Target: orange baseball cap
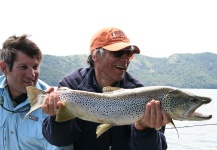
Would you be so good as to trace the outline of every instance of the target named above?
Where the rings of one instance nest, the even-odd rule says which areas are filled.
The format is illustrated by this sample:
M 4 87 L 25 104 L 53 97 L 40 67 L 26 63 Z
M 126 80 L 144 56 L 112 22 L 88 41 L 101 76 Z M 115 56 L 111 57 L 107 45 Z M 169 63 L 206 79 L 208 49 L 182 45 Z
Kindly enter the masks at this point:
M 129 47 L 134 47 L 134 52 L 138 54 L 140 53 L 140 49 L 137 46 L 133 45 L 130 44 L 130 40 L 129 39 L 123 31 L 117 28 L 113 27 L 107 27 L 102 29 L 95 34 L 93 36 L 90 43 L 90 53 L 92 53 L 95 49 L 103 47 L 101 48 L 103 48 L 110 51 L 118 51 L 124 48 Z

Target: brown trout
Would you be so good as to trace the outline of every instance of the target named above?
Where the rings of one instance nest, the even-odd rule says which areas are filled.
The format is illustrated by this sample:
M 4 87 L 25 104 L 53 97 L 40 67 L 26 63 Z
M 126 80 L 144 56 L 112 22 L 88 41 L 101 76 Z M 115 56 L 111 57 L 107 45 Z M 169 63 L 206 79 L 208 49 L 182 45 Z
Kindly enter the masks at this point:
M 102 124 L 97 127 L 96 133 L 98 137 L 107 130 L 113 126 L 123 125 L 127 125 L 132 124 L 140 120 L 143 116 L 145 109 L 147 103 L 152 100 L 160 100 L 162 109 L 169 115 L 171 119 L 178 120 L 184 120 L 195 121 L 206 120 L 212 118 L 212 115 L 206 115 L 194 111 L 202 105 L 211 102 L 211 98 L 208 97 L 198 96 L 188 92 L 183 91 L 173 87 L 165 86 L 146 86 L 148 87 L 143 87 L 131 89 L 123 89 L 115 87 L 107 87 L 103 88 L 103 93 L 99 93 L 76 90 L 73 90 L 66 87 L 62 87 L 55 90 L 59 93 L 60 99 L 65 106 L 57 110 L 56 121 L 59 122 L 66 121 L 77 117 L 81 119 Z M 27 94 L 30 102 L 31 108 L 25 117 L 35 110 L 41 107 L 45 96 L 47 93 L 34 87 L 28 85 L 27 90 Z M 172 121 L 171 123 L 175 126 Z

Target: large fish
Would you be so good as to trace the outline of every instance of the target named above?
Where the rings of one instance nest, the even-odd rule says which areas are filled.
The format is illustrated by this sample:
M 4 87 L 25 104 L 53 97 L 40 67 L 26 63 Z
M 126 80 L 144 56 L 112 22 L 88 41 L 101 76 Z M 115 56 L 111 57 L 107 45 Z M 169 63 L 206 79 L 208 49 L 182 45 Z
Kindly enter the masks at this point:
M 211 102 L 211 98 L 199 96 L 177 89 L 173 87 L 165 86 L 146 86 L 148 87 L 143 87 L 131 89 L 122 89 L 114 87 L 107 87 L 103 88 L 103 93 L 99 93 L 76 90 L 74 90 L 64 87 L 59 88 L 55 91 L 59 92 L 60 99 L 65 106 L 57 110 L 56 121 L 59 122 L 66 121 L 77 117 L 81 119 L 102 124 L 97 127 L 96 133 L 98 137 L 104 132 L 113 126 L 122 125 L 126 125 L 134 123 L 140 120 L 143 116 L 146 104 L 153 99 L 161 101 L 161 107 L 172 119 L 177 120 L 188 120 L 195 121 L 206 120 L 212 118 L 212 115 L 204 115 L 201 113 L 196 113 L 195 110 L 202 105 L 206 104 Z M 27 91 L 28 97 L 30 101 L 31 107 L 30 111 L 25 115 L 27 116 L 36 109 L 40 108 L 43 102 L 44 98 L 47 93 L 32 86 L 28 86 Z

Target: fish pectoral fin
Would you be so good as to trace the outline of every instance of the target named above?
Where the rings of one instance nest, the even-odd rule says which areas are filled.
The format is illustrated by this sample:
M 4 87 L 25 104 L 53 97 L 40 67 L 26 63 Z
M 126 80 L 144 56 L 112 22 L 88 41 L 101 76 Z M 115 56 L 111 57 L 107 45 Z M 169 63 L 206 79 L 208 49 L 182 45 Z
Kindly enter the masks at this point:
M 58 109 L 56 113 L 56 120 L 54 121 L 61 122 L 66 121 L 76 118 L 76 117 L 70 110 L 70 106 L 68 105 L 63 101 L 62 102 L 63 106 Z
M 40 108 L 41 108 L 41 105 L 37 105 L 39 106 L 36 105 L 34 106 L 32 106 L 29 111 L 30 112 L 27 112 L 23 119 L 23 122 L 25 120 L 28 115 L 30 115 L 30 113 L 31 113 Z
M 116 87 L 106 86 L 108 87 L 103 87 L 102 92 L 103 90 L 103 93 L 116 91 L 117 90 L 122 90 L 122 88 Z
M 171 123 L 169 124 L 173 124 L 172 125 L 175 129 L 177 132 L 178 137 L 179 139 L 179 134 L 177 129 L 172 119 L 171 118 Z
M 112 127 L 114 125 L 110 124 L 102 124 L 98 126 L 96 130 L 97 139 L 100 135 L 101 135 L 106 131 Z

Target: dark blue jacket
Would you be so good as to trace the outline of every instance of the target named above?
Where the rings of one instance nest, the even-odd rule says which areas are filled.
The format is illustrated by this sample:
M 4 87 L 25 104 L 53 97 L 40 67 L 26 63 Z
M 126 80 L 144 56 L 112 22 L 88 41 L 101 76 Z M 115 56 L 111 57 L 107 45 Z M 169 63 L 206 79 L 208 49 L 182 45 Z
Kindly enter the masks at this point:
M 164 134 L 165 127 L 158 131 L 154 129 L 147 129 L 143 131 L 139 131 L 135 129 L 134 125 L 114 126 L 104 133 L 98 138 L 96 138 L 96 129 L 99 124 L 97 123 L 82 120 L 77 118 L 69 121 L 59 123 L 55 122 L 55 117 L 48 117 L 43 124 L 43 133 L 45 137 L 51 144 L 59 146 L 69 145 L 73 143 L 75 150 L 109 150 L 109 146 L 113 150 L 166 150 L 167 146 L 166 140 Z M 72 89 L 81 90 L 87 91 L 98 92 L 94 84 L 94 68 L 81 68 L 66 76 L 60 81 L 58 87 L 63 86 L 68 87 Z M 126 73 L 124 79 L 119 83 L 119 87 L 124 88 L 134 88 L 143 86 L 138 80 L 133 77 L 128 73 Z

